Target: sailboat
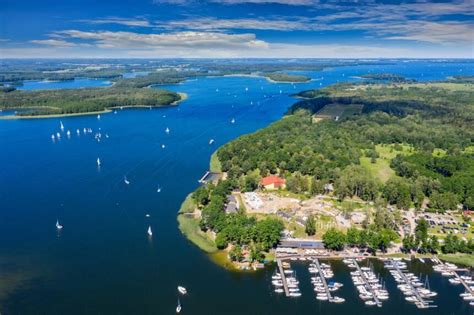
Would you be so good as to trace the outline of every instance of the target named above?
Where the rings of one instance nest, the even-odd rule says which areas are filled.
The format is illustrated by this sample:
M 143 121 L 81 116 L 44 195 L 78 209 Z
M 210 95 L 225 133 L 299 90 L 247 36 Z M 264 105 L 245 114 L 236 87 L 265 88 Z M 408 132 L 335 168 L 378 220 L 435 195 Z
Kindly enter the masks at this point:
M 159 193 L 161 192 L 161 188 L 159 186 L 157 189 L 158 194 Z
M 70 130 L 67 130 L 67 136 L 70 137 L 71 135 L 71 134 Z
M 147 232 L 148 235 L 151 236 L 153 235 L 151 228 L 151 226 L 149 226 Z
M 60 224 L 58 219 L 57 218 L 56 227 L 59 231 L 60 230 L 64 227 Z
M 176 313 L 180 313 L 181 309 L 182 309 L 181 304 L 179 298 L 178 300 L 178 304 L 176 308 Z
M 232 125 L 233 124 L 235 123 L 235 119 L 233 117 L 231 120 Z
M 100 168 L 101 164 L 100 158 L 97 158 L 97 166 L 99 166 Z
M 80 135 L 80 130 L 78 128 L 76 131 L 77 136 L 78 135 Z
M 162 149 L 165 149 L 166 146 L 163 144 L 161 146 Z
M 53 133 L 51 136 L 52 141 L 53 140 L 55 140 L 55 135 Z
M 100 120 L 101 117 L 99 113 L 97 116 L 98 121 L 99 120 Z
M 130 182 L 126 177 L 125 175 L 124 178 L 124 183 L 128 185 L 130 184 Z
M 214 143 L 214 139 L 210 139 L 209 143 L 210 145 Z
M 248 87 L 247 88 L 246 86 L 245 91 L 248 91 Z
M 64 131 L 64 126 L 61 120 L 60 123 L 60 127 L 61 131 Z

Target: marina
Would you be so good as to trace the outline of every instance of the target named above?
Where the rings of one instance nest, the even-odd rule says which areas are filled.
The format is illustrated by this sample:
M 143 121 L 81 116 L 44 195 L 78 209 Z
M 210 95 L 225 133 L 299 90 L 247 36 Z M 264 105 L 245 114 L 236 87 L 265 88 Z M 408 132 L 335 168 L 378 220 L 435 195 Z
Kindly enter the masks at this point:
M 428 279 L 426 278 L 425 286 L 423 289 L 423 284 L 418 277 L 413 274 L 406 271 L 407 267 L 405 263 L 400 260 L 393 259 L 389 259 L 385 261 L 385 266 L 390 272 L 398 284 L 397 286 L 402 292 L 406 296 L 405 299 L 406 301 L 414 303 L 420 309 L 432 307 L 436 307 L 436 305 L 430 304 L 434 301 L 426 299 L 428 298 L 436 296 L 436 292 L 429 290 Z
M 460 296 L 463 300 L 469 302 L 469 306 L 474 306 L 474 280 L 472 276 L 468 273 L 469 269 L 462 268 L 450 263 L 444 263 L 436 257 L 432 259 L 435 264 L 433 268 L 434 271 L 441 273 L 441 275 L 445 277 L 449 277 L 449 282 L 454 285 L 462 285 L 465 290 Z M 460 273 L 464 273 L 461 275 Z
M 351 276 L 354 284 L 359 292 L 359 297 L 364 301 L 365 305 L 371 306 L 375 305 L 382 308 L 381 298 L 382 299 L 388 298 L 388 294 L 385 289 L 381 288 L 378 283 L 378 280 L 375 276 L 371 268 L 367 267 L 360 267 L 357 259 L 353 258 L 354 259 L 345 259 L 344 262 L 351 268 L 356 270 L 351 272 Z

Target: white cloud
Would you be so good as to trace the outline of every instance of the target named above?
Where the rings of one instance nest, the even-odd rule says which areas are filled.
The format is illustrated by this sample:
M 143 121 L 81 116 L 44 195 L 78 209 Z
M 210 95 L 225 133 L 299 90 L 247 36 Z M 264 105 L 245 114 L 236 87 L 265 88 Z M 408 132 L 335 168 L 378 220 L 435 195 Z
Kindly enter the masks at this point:
M 71 47 L 76 45 L 73 43 L 62 40 L 52 39 L 46 39 L 44 40 L 32 40 L 29 42 L 36 44 L 49 46 L 62 47 Z
M 126 49 L 135 50 L 155 48 L 177 47 L 190 48 L 206 48 L 210 49 L 229 48 L 242 48 L 249 49 L 265 47 L 268 45 L 263 41 L 257 40 L 254 34 L 229 34 L 213 32 L 197 32 L 191 31 L 171 33 L 151 34 L 146 34 L 130 32 L 117 32 L 107 31 L 87 32 L 76 30 L 64 30 L 54 34 L 67 38 L 83 40 L 91 44 L 95 44 L 98 48 L 117 49 Z
M 77 21 L 82 22 L 90 24 L 99 24 L 97 25 L 106 24 L 115 24 L 128 26 L 133 27 L 150 27 L 152 26 L 148 20 L 142 19 L 128 19 L 124 18 L 110 17 L 111 18 L 93 19 L 89 19 L 79 20 Z
M 129 32 L 115 32 L 107 31 L 87 32 L 75 30 L 65 30 L 54 34 L 56 39 L 37 40 L 33 43 L 49 46 L 44 48 L 5 48 L 2 52 L 5 57 L 54 57 L 75 58 L 80 57 L 125 58 L 129 57 L 140 58 L 160 57 L 165 58 L 187 57 L 202 58 L 342 58 L 427 58 L 472 57 L 472 45 L 438 46 L 434 49 L 428 46 L 420 47 L 400 47 L 392 45 L 360 45 L 340 44 L 310 45 L 279 43 L 271 43 L 260 40 L 253 34 L 229 34 L 213 32 L 182 32 L 159 34 L 144 34 Z M 76 45 L 68 41 L 75 41 Z

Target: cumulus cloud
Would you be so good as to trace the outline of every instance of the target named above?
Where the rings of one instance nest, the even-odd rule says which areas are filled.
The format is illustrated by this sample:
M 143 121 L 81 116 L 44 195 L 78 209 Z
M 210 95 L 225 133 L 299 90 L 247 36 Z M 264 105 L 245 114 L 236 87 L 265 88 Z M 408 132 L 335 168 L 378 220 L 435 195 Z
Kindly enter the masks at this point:
M 244 48 L 249 49 L 266 47 L 267 43 L 257 39 L 254 34 L 229 34 L 213 32 L 199 32 L 191 31 L 170 33 L 150 34 L 146 34 L 130 32 L 122 32 L 104 31 L 88 32 L 76 30 L 66 30 L 64 31 L 56 32 L 55 35 L 67 38 L 86 41 L 100 48 L 115 49 L 125 49 L 136 50 L 154 48 L 178 47 L 189 48 L 205 48 L 214 49 L 225 48 L 229 49 L 234 48 Z

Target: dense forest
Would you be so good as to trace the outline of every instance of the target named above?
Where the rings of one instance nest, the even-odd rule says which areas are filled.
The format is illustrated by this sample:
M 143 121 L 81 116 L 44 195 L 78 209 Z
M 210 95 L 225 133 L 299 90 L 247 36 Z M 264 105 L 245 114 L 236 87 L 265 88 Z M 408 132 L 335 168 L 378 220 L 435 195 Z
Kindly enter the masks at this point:
M 180 95 L 174 92 L 156 89 L 120 88 L 111 87 L 113 88 L 96 88 L 74 89 L 52 90 L 24 91 L 14 91 L 4 94 L 0 101 L 0 108 L 7 109 L 23 109 L 16 114 L 19 115 L 37 115 L 60 114 L 78 113 L 100 111 L 115 106 L 135 106 L 139 105 L 152 106 L 160 106 L 172 104 L 174 102 L 180 100 Z
M 290 108 L 286 117 L 264 129 L 242 137 L 223 146 L 217 153 L 223 169 L 232 178 L 239 178 L 241 182 L 255 181 L 255 177 L 278 173 L 287 178 L 288 189 L 298 193 L 313 194 L 323 192 L 324 183 L 333 183 L 338 197 L 357 196 L 365 200 L 372 200 L 381 197 L 401 208 L 421 207 L 426 197 L 430 200 L 429 207 L 434 210 L 442 211 L 455 208 L 460 202 L 467 208 L 473 208 L 474 184 L 474 90 L 472 84 L 453 87 L 454 83 L 411 84 L 393 85 L 359 85 L 345 83 L 319 90 L 306 91 L 298 94 L 299 97 L 309 98 L 298 102 Z M 408 153 L 400 154 L 391 160 L 391 167 L 397 173 L 385 183 L 360 165 L 361 157 L 370 157 L 373 164 L 380 157 L 376 149 L 378 145 L 390 146 L 397 153 L 397 146 L 410 148 Z M 316 121 L 313 116 L 323 108 L 333 104 L 348 106 L 363 105 L 360 113 L 344 116 L 340 120 L 328 119 Z
M 265 75 L 267 78 L 273 81 L 280 82 L 292 82 L 297 83 L 306 82 L 311 80 L 312 79 L 308 77 L 303 75 L 293 75 L 285 73 L 275 72 L 273 73 L 269 73 Z

